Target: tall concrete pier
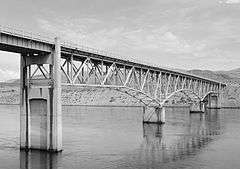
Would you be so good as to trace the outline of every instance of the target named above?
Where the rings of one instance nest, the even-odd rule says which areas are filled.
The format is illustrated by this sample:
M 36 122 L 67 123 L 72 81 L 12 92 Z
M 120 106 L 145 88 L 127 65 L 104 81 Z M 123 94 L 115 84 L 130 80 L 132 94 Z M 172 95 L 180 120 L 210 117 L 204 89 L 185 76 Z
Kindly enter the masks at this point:
M 21 134 L 20 139 L 21 144 L 20 145 L 22 149 L 37 149 L 51 151 L 62 151 L 62 118 L 61 95 L 61 70 L 60 61 L 61 55 L 60 46 L 60 42 L 57 37 L 55 40 L 55 46 L 52 53 L 43 56 L 36 59 L 36 56 L 32 55 L 21 55 L 21 70 L 20 68 L 21 76 L 21 91 L 20 95 L 21 99 L 20 107 L 21 121 L 20 130 Z M 49 79 L 31 79 L 31 64 L 43 65 L 44 64 L 48 65 L 49 69 Z
M 149 123 L 164 124 L 166 122 L 165 113 L 165 107 L 144 107 L 143 110 L 143 122 L 145 123 Z

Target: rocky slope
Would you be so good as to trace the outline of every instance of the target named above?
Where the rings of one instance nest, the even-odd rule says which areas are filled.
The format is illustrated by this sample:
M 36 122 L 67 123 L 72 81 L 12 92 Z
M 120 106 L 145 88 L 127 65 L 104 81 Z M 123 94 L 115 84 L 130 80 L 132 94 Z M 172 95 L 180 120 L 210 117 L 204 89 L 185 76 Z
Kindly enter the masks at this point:
M 134 99 L 123 93 L 115 92 L 117 91 L 102 88 L 98 89 L 94 88 L 73 88 L 75 89 L 64 87 L 62 94 L 62 98 L 63 104 L 68 105 L 75 105 L 79 104 L 84 105 L 89 104 L 96 105 L 94 104 L 103 105 L 139 105 L 140 103 Z M 224 99 L 222 105 L 225 107 L 240 107 L 240 68 L 228 71 L 220 71 L 198 70 L 194 70 L 184 71 L 186 72 L 200 76 L 220 81 L 227 84 L 227 87 L 224 93 Z M 19 81 L 18 79 L 12 80 L 5 83 L 0 83 L 0 103 L 5 104 L 19 104 Z M 188 98 L 184 98 L 180 95 L 174 98 L 176 100 L 171 100 L 170 103 L 175 103 L 180 104 L 188 102 Z
M 235 69 L 228 71 L 218 71 L 200 70 L 189 70 L 188 73 L 190 73 L 204 77 L 205 77 L 219 81 L 227 84 L 226 91 L 225 89 L 223 100 L 224 98 L 222 105 L 228 107 L 240 107 L 240 67 L 239 69 Z

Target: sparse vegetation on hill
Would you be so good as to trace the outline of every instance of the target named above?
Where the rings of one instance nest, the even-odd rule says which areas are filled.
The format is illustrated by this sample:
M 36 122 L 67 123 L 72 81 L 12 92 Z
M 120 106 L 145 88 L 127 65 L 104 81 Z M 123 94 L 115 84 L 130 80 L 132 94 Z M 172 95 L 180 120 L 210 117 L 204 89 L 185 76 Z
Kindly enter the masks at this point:
M 125 94 L 112 90 L 101 88 L 100 89 L 94 88 L 75 88 L 63 87 L 62 98 L 63 104 L 68 105 L 78 105 L 76 104 L 85 105 L 93 104 L 104 105 L 141 105 L 138 101 L 132 98 Z M 186 72 L 204 77 L 222 82 L 228 84 L 224 94 L 224 99 L 222 105 L 225 107 L 240 107 L 240 68 L 228 71 L 220 71 L 198 70 L 191 70 Z M 9 81 L 5 83 L 0 83 L 0 103 L 5 104 L 19 104 L 19 79 L 15 79 Z M 169 102 L 171 104 L 183 104 L 189 101 L 188 98 L 184 98 L 182 95 L 178 95 Z
M 204 77 L 219 81 L 227 84 L 227 87 L 224 93 L 224 95 L 222 105 L 226 107 L 240 107 L 240 68 L 238 69 L 236 69 L 228 71 L 217 71 L 201 70 L 191 70 L 187 72 Z

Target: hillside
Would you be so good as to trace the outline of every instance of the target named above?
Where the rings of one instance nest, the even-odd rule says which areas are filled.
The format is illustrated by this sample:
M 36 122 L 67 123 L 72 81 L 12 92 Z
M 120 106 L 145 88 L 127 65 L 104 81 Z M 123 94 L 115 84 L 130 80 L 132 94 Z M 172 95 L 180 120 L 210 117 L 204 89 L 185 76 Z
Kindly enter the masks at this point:
M 240 68 L 238 69 L 236 69 L 228 71 L 218 71 L 202 70 L 197 70 L 197 69 L 186 71 L 189 73 L 190 73 L 201 76 L 206 77 L 211 79 L 220 81 L 224 83 L 236 85 L 236 84 L 240 84 Z
M 123 105 L 127 104 L 129 105 L 133 104 L 134 105 L 138 105 L 137 101 L 131 98 L 130 98 L 123 94 L 112 90 L 102 89 L 81 88 L 75 89 L 71 89 L 63 87 L 62 99 L 64 104 L 100 104 Z M 239 88 L 240 80 L 240 68 L 228 71 L 221 71 L 199 70 L 180 70 L 182 71 L 208 78 L 215 80 L 220 81 L 227 84 L 227 87 L 224 94 L 224 99 L 222 105 L 225 107 L 240 107 L 240 86 Z M 0 103 L 10 103 L 19 104 L 19 79 L 14 79 L 4 82 L 0 82 Z M 180 95 L 180 103 L 184 102 Z M 174 103 L 179 103 L 175 98 Z
M 238 69 L 236 69 L 228 71 L 219 71 L 201 70 L 190 70 L 186 72 L 190 73 L 204 77 L 220 81 L 227 84 L 227 87 L 224 93 L 224 98 L 222 105 L 228 107 L 240 107 L 240 68 Z

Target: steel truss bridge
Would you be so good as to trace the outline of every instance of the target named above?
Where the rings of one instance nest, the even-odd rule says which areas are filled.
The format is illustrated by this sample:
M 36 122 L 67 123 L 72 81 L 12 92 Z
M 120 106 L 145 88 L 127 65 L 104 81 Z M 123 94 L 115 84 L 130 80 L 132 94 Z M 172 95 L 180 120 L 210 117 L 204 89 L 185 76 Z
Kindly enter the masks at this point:
M 28 148 L 32 147 L 31 141 L 29 124 L 31 123 L 29 117 L 34 109 L 32 100 L 41 98 L 46 100 L 47 112 L 50 116 L 50 128 L 52 135 L 48 139 L 48 143 L 46 148 L 42 148 L 37 145 L 35 148 L 56 150 L 57 151 L 61 149 L 61 136 L 55 133 L 60 133 L 61 127 L 61 111 L 61 85 L 76 86 L 90 86 L 111 88 L 135 98 L 141 102 L 149 110 L 154 107 L 153 111 L 149 111 L 144 119 L 150 122 L 152 117 L 156 114 L 157 121 L 164 121 L 165 112 L 162 109 L 165 103 L 173 96 L 178 93 L 183 93 L 188 96 L 193 95 L 201 103 L 212 95 L 219 97 L 226 85 L 220 82 L 202 77 L 166 68 L 163 68 L 157 65 L 143 63 L 125 57 L 113 55 L 113 54 L 98 50 L 70 43 L 62 42 L 57 37 L 55 40 L 20 30 L 0 26 L 0 50 L 5 51 L 19 53 L 21 54 L 21 117 L 24 122 L 21 129 L 22 133 L 21 146 Z

